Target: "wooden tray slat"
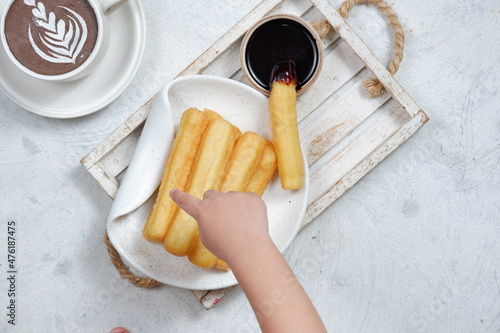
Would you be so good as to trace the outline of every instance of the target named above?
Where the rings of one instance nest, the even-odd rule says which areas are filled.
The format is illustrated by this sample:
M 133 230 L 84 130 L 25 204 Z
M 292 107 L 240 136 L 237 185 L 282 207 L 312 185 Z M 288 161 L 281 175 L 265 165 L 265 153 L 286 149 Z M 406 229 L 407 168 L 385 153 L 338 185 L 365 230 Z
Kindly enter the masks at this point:
M 324 109 L 314 120 L 301 130 L 301 138 L 306 154 L 307 160 L 310 166 L 314 164 L 317 160 L 325 154 L 389 99 L 390 95 L 384 94 L 375 98 L 366 98 L 367 93 L 364 89 L 362 79 L 361 79 L 340 97 Z
M 323 194 L 327 192 L 332 185 L 338 183 L 345 174 L 346 174 L 370 154 L 374 150 L 403 125 L 409 116 L 401 109 L 400 105 L 396 104 L 393 108 L 383 114 L 374 121 L 359 135 L 348 145 L 327 162 L 323 164 L 319 170 L 310 177 L 311 181 L 315 186 L 310 186 L 309 198 L 311 203 L 321 198 Z
M 417 131 L 421 127 L 428 121 L 428 117 L 423 111 L 419 111 L 416 115 L 398 129 L 386 140 L 381 140 L 378 147 L 369 154 L 350 170 L 341 178 L 335 179 L 333 184 L 329 189 L 325 179 L 320 178 L 320 173 L 313 174 L 311 177 L 311 187 L 317 187 L 316 194 L 317 200 L 313 202 L 311 198 L 303 224 L 304 227 L 309 223 L 358 181 Z M 322 166 L 321 174 L 332 174 L 334 171 L 327 169 L 338 163 L 343 162 L 339 157 L 335 160 L 332 159 L 328 165 Z M 402 118 L 405 111 L 399 104 L 396 110 L 392 111 Z M 317 196 L 321 193 L 321 196 Z
M 310 87 L 310 88 L 299 96 L 297 102 L 297 117 L 299 122 L 314 111 L 318 107 L 330 96 L 351 79 L 365 66 L 363 64 L 346 43 L 341 43 L 331 52 L 324 57 L 324 62 L 322 70 L 316 81 Z

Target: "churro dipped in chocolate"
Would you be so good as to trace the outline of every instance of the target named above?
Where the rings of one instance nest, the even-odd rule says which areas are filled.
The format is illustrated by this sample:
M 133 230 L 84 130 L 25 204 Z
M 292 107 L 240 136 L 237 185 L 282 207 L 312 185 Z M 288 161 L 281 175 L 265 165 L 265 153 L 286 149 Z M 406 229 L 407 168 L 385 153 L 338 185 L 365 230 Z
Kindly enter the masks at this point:
M 290 60 L 278 63 L 273 69 L 270 79 L 270 85 L 271 89 L 269 99 L 269 110 L 272 135 L 272 141 L 275 147 L 277 156 L 277 164 L 282 188 L 288 190 L 297 190 L 303 187 L 304 183 L 303 178 L 304 173 L 303 158 L 300 142 L 297 119 L 296 104 L 297 95 L 296 91 L 297 79 L 294 62 Z

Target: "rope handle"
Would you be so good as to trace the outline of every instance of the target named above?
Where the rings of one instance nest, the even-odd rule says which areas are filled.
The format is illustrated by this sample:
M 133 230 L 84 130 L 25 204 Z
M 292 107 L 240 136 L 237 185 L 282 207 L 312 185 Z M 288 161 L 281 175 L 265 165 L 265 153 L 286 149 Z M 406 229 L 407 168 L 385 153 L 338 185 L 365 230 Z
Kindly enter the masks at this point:
M 347 18 L 349 13 L 353 7 L 359 4 L 371 4 L 377 6 L 382 13 L 388 18 L 390 26 L 394 31 L 395 35 L 394 50 L 394 55 L 388 67 L 388 70 L 392 76 L 397 72 L 403 59 L 405 37 L 402 26 L 397 15 L 391 6 L 383 0 L 347 0 L 340 5 L 338 12 L 343 18 Z M 385 89 L 381 82 L 376 78 L 372 78 L 364 81 L 364 86 L 372 98 L 376 97 L 384 93 Z M 326 21 L 324 21 L 311 23 L 321 37 L 325 37 L 332 28 L 330 24 Z
M 146 288 L 152 288 L 158 286 L 159 282 L 153 279 L 140 277 L 137 276 L 129 270 L 120 257 L 120 256 L 110 241 L 107 233 L 105 233 L 105 242 L 109 256 L 110 256 L 111 261 L 122 277 L 128 280 L 137 287 Z

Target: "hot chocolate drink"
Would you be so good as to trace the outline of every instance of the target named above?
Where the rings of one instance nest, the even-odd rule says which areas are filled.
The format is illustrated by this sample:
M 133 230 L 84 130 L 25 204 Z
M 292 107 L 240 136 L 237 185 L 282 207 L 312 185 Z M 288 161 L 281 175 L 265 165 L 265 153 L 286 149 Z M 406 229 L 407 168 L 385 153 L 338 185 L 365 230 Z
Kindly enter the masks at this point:
M 54 76 L 71 72 L 83 64 L 91 55 L 96 44 L 99 26 L 94 10 L 87 0 L 14 0 L 7 12 L 4 25 L 4 33 L 10 51 L 20 64 L 38 74 Z

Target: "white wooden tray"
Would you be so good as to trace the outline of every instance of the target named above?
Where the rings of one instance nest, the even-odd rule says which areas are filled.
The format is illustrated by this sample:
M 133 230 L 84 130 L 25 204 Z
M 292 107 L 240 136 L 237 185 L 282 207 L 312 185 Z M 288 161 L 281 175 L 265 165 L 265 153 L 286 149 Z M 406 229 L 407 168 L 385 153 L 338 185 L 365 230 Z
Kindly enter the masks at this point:
M 178 75 L 207 74 L 221 76 L 248 83 L 240 68 L 239 59 L 239 48 L 243 36 L 250 27 L 261 18 L 271 14 L 280 13 L 296 14 L 311 22 L 326 20 L 335 28 L 323 38 L 324 50 L 323 69 L 316 82 L 305 92 L 299 96 L 297 106 L 301 141 L 305 149 L 310 170 L 310 191 L 308 207 L 303 226 L 309 223 L 362 177 L 418 130 L 428 119 L 427 115 L 423 112 L 327 0 L 264 0 L 254 9 Z M 121 125 L 104 141 L 80 161 L 112 199 L 117 192 L 122 174 L 129 164 L 150 107 L 149 101 Z M 211 291 L 192 291 L 207 310 L 218 302 L 231 288 Z M 363 86 L 363 80 L 374 76 L 379 79 L 388 92 L 375 98 L 370 98 Z

